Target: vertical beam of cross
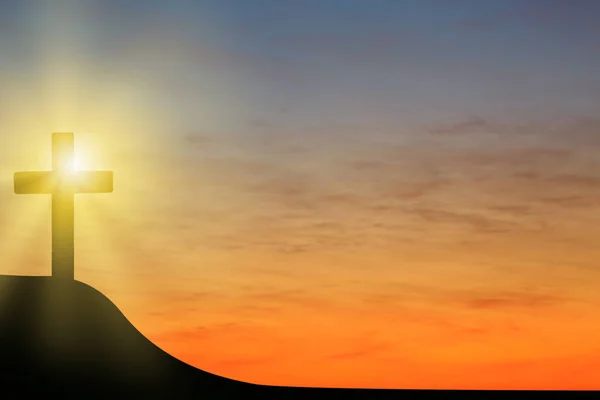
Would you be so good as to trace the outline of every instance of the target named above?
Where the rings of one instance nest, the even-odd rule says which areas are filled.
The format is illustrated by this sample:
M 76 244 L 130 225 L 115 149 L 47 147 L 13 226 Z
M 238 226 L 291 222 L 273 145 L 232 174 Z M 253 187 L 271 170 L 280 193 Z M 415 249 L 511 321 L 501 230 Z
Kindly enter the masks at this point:
M 113 191 L 113 173 L 109 171 L 74 171 L 74 133 L 53 133 L 52 140 L 52 171 L 16 172 L 14 178 L 14 189 L 16 194 L 52 194 L 52 275 L 60 279 L 74 280 L 74 195 L 78 193 L 109 193 Z
M 55 186 L 52 196 L 52 274 L 58 278 L 74 279 L 74 186 L 68 178 L 73 175 L 71 170 L 74 159 L 74 135 L 70 133 L 54 133 L 52 139 L 52 165 L 55 176 L 60 181 Z

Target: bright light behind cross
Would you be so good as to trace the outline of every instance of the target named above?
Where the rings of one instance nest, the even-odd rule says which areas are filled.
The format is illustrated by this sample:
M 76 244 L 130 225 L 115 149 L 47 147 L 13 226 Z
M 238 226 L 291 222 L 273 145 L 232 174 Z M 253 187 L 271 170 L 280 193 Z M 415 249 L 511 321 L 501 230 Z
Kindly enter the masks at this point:
M 74 173 L 82 171 L 84 168 L 84 166 L 81 158 L 77 156 L 76 156 L 69 161 L 68 170 L 69 172 Z
M 74 157 L 66 161 L 63 165 L 62 172 L 66 179 L 69 179 L 69 177 L 74 177 L 80 174 L 83 169 L 84 169 L 80 158 L 78 157 Z
M 96 41 L 96 32 L 88 27 L 97 27 L 99 22 L 93 9 L 85 10 L 87 2 L 58 1 L 34 7 L 32 49 L 36 62 L 24 73 L 16 73 L 4 82 L 3 90 L 10 94 L 11 102 L 1 105 L 7 116 L 2 121 L 4 131 L 19 133 L 14 135 L 2 135 L 0 147 L 0 168 L 10 172 L 30 167 L 34 170 L 49 170 L 53 160 L 47 149 L 47 132 L 77 132 L 75 158 L 67 160 L 56 168 L 64 183 L 77 182 L 89 171 L 108 169 L 116 172 L 124 188 L 110 196 L 75 196 L 75 210 L 76 242 L 79 247 L 80 279 L 92 279 L 101 288 L 107 289 L 116 285 L 125 291 L 129 284 L 140 284 L 137 261 L 137 249 L 145 248 L 146 233 L 138 234 L 136 227 L 148 219 L 153 220 L 164 204 L 160 195 L 163 191 L 162 182 L 171 182 L 171 150 L 188 143 L 178 136 L 180 124 L 190 122 L 179 119 L 185 114 L 179 107 L 171 108 L 168 83 L 179 74 L 180 65 L 188 65 L 190 56 L 197 57 L 195 50 L 187 55 L 187 44 L 168 57 L 159 57 L 163 45 L 170 55 L 172 34 L 159 30 L 142 31 L 117 45 L 117 51 L 128 49 L 120 58 L 102 58 L 90 64 L 86 54 L 91 50 L 89 40 Z M 6 264 L 18 265 L 22 274 L 45 274 L 45 254 L 33 260 L 29 242 L 19 239 L 36 229 L 41 240 L 46 240 L 47 199 L 28 196 L 15 202 L 9 218 L 0 223 L 0 251 Z M 202 103 L 202 115 L 198 120 L 203 124 L 209 123 L 209 129 L 218 129 L 223 111 L 213 104 L 213 95 L 203 91 L 193 100 Z M 124 233 L 128 228 L 137 234 L 121 241 L 115 232 Z M 159 214 L 168 222 L 171 216 Z M 119 227 L 115 229 L 113 221 L 118 221 Z M 153 68 L 145 68 L 151 60 Z M 106 279 L 106 287 L 98 280 Z M 122 274 L 116 281 L 113 274 Z M 169 239 L 170 233 L 160 231 Z M 130 74 L 133 65 L 137 73 Z M 194 117 L 199 112 L 194 106 Z M 227 112 L 232 112 L 229 102 Z

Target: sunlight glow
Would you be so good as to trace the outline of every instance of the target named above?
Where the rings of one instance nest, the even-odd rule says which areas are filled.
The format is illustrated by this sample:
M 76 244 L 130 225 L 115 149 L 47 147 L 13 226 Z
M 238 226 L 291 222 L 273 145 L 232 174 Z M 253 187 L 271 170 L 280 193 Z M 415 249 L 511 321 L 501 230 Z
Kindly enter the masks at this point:
M 83 170 L 82 165 L 81 159 L 78 157 L 74 157 L 74 158 L 70 160 L 64 165 L 64 169 L 63 171 L 67 173 L 69 175 L 73 175 Z
M 0 166 L 11 179 L 5 183 L 6 190 L 1 195 L 12 192 L 12 177 L 15 171 L 56 171 L 67 181 L 78 183 L 83 171 L 114 171 L 117 187 L 113 194 L 75 195 L 75 280 L 92 283 L 94 287 L 110 297 L 116 293 L 125 311 L 135 323 L 136 297 L 144 293 L 164 292 L 165 280 L 172 264 L 171 251 L 162 250 L 162 245 L 175 246 L 170 230 L 154 229 L 170 219 L 171 213 L 179 218 L 180 212 L 171 200 L 170 189 L 189 189 L 189 184 L 180 185 L 181 170 L 173 170 L 173 166 L 182 167 L 181 161 L 174 162 L 175 151 L 188 142 L 177 133 L 181 130 L 183 111 L 172 107 L 173 93 L 164 91 L 177 72 L 170 48 L 167 57 L 153 58 L 158 54 L 156 37 L 143 34 L 124 44 L 128 57 L 102 58 L 89 64 L 78 45 L 85 45 L 87 30 L 74 28 L 96 24 L 96 20 L 87 21 L 71 7 L 56 8 L 41 2 L 45 9 L 36 14 L 41 20 L 32 22 L 40 36 L 30 40 L 39 46 L 39 59 L 27 74 L 17 74 L 5 83 L 2 91 L 10 94 L 10 101 L 2 104 L 8 117 L 2 120 L 4 130 L 16 133 L 0 137 Z M 3 273 L 49 275 L 51 271 L 51 214 L 52 196 L 9 196 L 3 206 L 11 209 L 0 225 L 0 249 L 3 255 Z M 74 159 L 54 162 L 50 138 L 53 132 L 74 132 Z M 210 105 L 213 94 L 206 92 L 201 106 L 193 100 L 194 116 L 201 110 L 215 126 L 219 120 L 217 107 Z M 185 47 L 181 52 L 182 57 L 198 55 L 185 53 Z M 183 291 L 176 275 L 172 280 Z M 231 106 L 222 113 L 232 114 Z M 145 292 L 135 289 L 146 286 Z M 131 65 L 142 65 L 138 70 Z
M 46 171 L 54 169 L 50 139 L 53 132 L 74 132 L 74 158 L 58 168 L 67 180 L 76 181 L 83 171 L 113 170 L 123 186 L 109 196 L 97 195 L 76 195 L 76 249 L 78 260 L 75 273 L 77 279 L 84 280 L 88 271 L 101 271 L 109 282 L 115 271 L 135 271 L 136 265 L 130 262 L 108 260 L 103 254 L 119 254 L 127 249 L 111 241 L 111 230 L 121 230 L 120 222 L 130 220 L 136 222 L 145 219 L 144 209 L 151 206 L 138 192 L 159 187 L 156 183 L 164 173 L 165 143 L 172 116 L 159 107 L 156 85 L 143 77 L 131 76 L 116 62 L 109 64 L 115 69 L 108 77 L 82 63 L 74 50 L 85 35 L 85 31 L 69 31 L 74 25 L 68 22 L 85 16 L 69 14 L 69 21 L 53 10 L 38 14 L 42 20 L 37 22 L 44 37 L 39 37 L 41 60 L 26 78 L 14 78 L 4 89 L 11 94 L 12 101 L 7 105 L 9 117 L 2 121 L 6 130 L 19 133 L 5 137 L 0 150 L 1 166 L 11 176 L 16 171 Z M 14 199 L 15 219 L 4 221 L 0 228 L 1 250 L 10 251 L 11 259 L 24 261 L 12 264 L 24 266 L 19 272 L 24 275 L 32 273 L 48 274 L 50 214 L 47 208 L 51 199 L 47 196 L 23 196 Z M 47 249 L 38 265 L 29 260 L 31 241 L 16 236 L 15 231 L 27 235 L 37 228 L 36 221 L 41 221 L 41 234 L 48 243 Z M 128 216 L 123 219 L 114 218 L 109 226 L 105 226 L 112 213 Z M 99 238 L 97 232 L 105 232 L 106 238 Z M 124 286 L 128 285 L 125 280 L 118 280 Z M 51 47 L 54 52 L 46 52 Z
M 71 161 L 70 170 L 74 172 L 81 171 L 85 168 L 83 168 L 83 163 L 81 157 L 77 156 L 75 156 Z
M 87 163 L 85 163 L 83 157 L 79 155 L 75 155 L 75 157 L 69 161 L 65 168 L 66 172 L 70 175 L 75 175 L 87 169 Z

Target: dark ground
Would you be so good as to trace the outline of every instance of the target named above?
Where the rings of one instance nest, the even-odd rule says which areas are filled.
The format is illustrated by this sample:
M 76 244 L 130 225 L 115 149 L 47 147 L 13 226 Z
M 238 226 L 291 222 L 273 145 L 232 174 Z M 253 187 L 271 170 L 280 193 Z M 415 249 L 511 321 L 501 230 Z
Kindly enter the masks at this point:
M 285 388 L 254 385 L 228 379 L 206 372 L 179 361 L 163 351 L 147 339 L 133 326 L 110 300 L 92 287 L 77 281 L 62 282 L 51 277 L 0 276 L 0 399 L 44 397 L 81 398 L 187 399 L 208 398 L 305 398 L 313 396 L 328 398 L 404 398 L 416 396 L 464 397 L 468 394 L 480 398 L 482 394 L 487 398 L 492 393 L 472 392 L 445 392 L 338 389 Z
M 110 398 L 219 398 L 260 397 L 271 394 L 275 397 L 288 397 L 300 390 L 307 394 L 324 389 L 303 389 L 268 387 L 239 382 L 208 373 L 184 363 L 164 352 L 143 336 L 108 298 L 86 284 L 76 281 L 62 281 L 50 277 L 0 276 L 0 398 L 22 398 L 41 395 L 46 396 L 56 395 L 83 398 L 97 397 Z

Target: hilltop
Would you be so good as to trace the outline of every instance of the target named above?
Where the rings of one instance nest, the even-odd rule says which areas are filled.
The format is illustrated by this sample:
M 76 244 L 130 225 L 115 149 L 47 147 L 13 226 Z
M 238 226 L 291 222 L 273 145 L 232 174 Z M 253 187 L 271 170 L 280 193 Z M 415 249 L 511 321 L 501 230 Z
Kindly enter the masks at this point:
M 75 280 L 62 281 L 52 277 L 0 276 L 0 397 L 5 398 L 29 398 L 33 396 L 59 396 L 70 398 L 126 398 L 189 399 L 204 398 L 275 398 L 306 397 L 321 395 L 330 398 L 377 398 L 401 395 L 403 399 L 414 394 L 430 395 L 428 391 L 419 391 L 283 387 L 255 385 L 225 378 L 193 367 L 171 356 L 155 345 L 136 329 L 110 300 L 91 286 Z
M 8 391 L 19 395 L 50 394 L 75 394 L 87 397 L 100 395 L 113 396 L 147 396 L 171 398 L 176 395 L 188 397 L 203 392 L 222 392 L 246 390 L 261 387 L 228 379 L 202 371 L 180 361 L 163 351 L 147 339 L 136 329 L 110 300 L 92 287 L 77 281 L 62 282 L 50 277 L 0 276 L 0 393 Z

